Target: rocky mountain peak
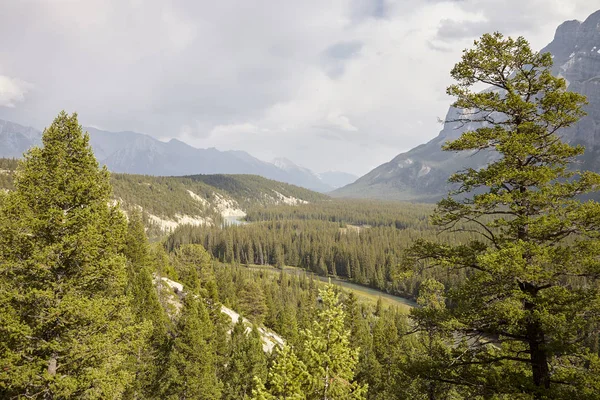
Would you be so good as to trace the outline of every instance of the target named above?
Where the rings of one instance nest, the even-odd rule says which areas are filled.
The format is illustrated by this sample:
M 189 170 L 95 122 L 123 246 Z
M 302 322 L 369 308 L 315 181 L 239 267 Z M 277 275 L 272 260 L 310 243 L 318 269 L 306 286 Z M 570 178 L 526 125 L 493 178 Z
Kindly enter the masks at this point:
M 477 169 L 489 163 L 494 156 L 491 152 L 468 153 L 464 152 L 456 153 L 440 151 L 443 143 L 457 138 L 465 131 L 477 129 L 479 125 L 473 124 L 461 125 L 455 122 L 446 122 L 438 136 L 429 142 L 397 156 L 393 160 L 378 167 L 352 184 L 337 190 L 332 194 L 342 197 L 361 197 L 429 201 L 438 199 L 448 191 L 447 180 L 453 172 L 469 167 Z M 564 22 L 557 28 L 553 40 L 540 52 L 551 52 L 554 61 L 553 74 L 564 77 L 567 82 L 569 90 L 583 94 L 587 97 L 588 105 L 584 108 L 587 113 L 576 125 L 560 132 L 563 139 L 573 144 L 583 144 L 587 150 L 582 160 L 581 168 L 600 171 L 600 10 L 592 14 L 583 22 L 573 20 Z M 450 107 L 445 120 L 450 121 L 458 119 L 463 111 Z

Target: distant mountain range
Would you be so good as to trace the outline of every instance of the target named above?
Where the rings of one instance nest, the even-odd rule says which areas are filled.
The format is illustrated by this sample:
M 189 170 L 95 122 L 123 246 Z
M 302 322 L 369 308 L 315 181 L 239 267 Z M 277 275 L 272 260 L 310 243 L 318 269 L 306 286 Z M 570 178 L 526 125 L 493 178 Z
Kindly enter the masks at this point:
M 334 172 L 319 175 L 286 159 L 277 159 L 274 163 L 264 162 L 243 151 L 220 151 L 214 148 L 204 149 L 196 148 L 176 139 L 164 143 L 148 135 L 132 132 L 110 132 L 88 127 L 91 145 L 98 160 L 114 172 L 163 176 L 177 176 L 203 174 L 252 174 L 322 192 L 327 192 L 354 181 L 357 177 L 349 174 Z M 0 120 L 0 157 L 20 158 L 30 147 L 41 144 L 41 132 L 33 128 L 24 126 L 8 121 Z
M 337 197 L 374 198 L 419 201 L 435 201 L 445 195 L 449 189 L 447 180 L 452 173 L 468 167 L 476 168 L 488 164 L 493 154 L 488 152 L 442 152 L 441 147 L 446 141 L 455 139 L 466 131 L 478 128 L 470 125 L 459 127 L 457 123 L 446 123 L 436 138 L 405 153 L 400 154 L 390 161 L 376 168 L 353 183 L 335 191 L 330 194 Z M 588 114 L 576 125 L 561 132 L 562 138 L 573 144 L 583 144 L 586 148 L 586 153 L 581 160 L 580 168 L 600 171 L 600 10 L 588 17 L 583 23 L 575 20 L 565 22 L 558 27 L 553 41 L 541 51 L 553 54 L 554 63 L 553 72 L 567 80 L 570 90 L 586 95 L 589 103 L 585 108 Z M 446 120 L 454 120 L 460 111 L 451 107 L 446 116 Z

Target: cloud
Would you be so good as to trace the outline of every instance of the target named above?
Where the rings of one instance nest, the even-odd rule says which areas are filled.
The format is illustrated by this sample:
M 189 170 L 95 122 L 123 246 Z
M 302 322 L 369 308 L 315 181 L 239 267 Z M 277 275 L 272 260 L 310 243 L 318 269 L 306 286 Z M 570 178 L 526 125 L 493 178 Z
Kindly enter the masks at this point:
M 231 135 L 248 134 L 255 133 L 259 131 L 258 127 L 250 123 L 241 123 L 243 124 L 219 125 L 214 127 L 210 133 L 210 136 L 218 136 L 216 137 Z
M 59 110 L 77 111 L 82 123 L 116 131 L 140 131 L 162 139 L 178 138 L 196 146 L 244 150 L 264 160 L 282 156 L 319 171 L 334 169 L 360 174 L 433 137 L 441 130 L 436 118 L 445 116 L 450 100 L 444 93 L 451 81 L 449 72 L 461 53 L 481 32 L 498 30 L 511 35 L 525 35 L 537 49 L 551 41 L 556 26 L 566 19 L 583 19 L 597 8 L 588 0 L 508 0 L 501 2 L 478 0 L 413 2 L 385 0 L 294 0 L 244 2 L 231 0 L 111 0 L 27 1 L 10 0 L 3 2 L 0 17 L 0 66 L 5 77 L 0 79 L 0 118 L 42 128 L 50 123 Z
M 567 15 L 574 15 L 579 14 L 579 18 L 584 18 L 597 7 L 584 0 L 575 0 L 568 2 L 557 0 L 526 0 L 522 1 L 510 0 L 506 2 L 491 2 L 487 0 L 463 0 L 455 3 L 456 7 L 467 15 L 471 13 L 471 18 L 445 18 L 440 21 L 436 38 L 443 41 L 449 41 L 466 38 L 478 37 L 487 32 L 500 31 L 508 35 L 520 35 L 527 36 L 542 32 L 546 33 L 556 28 L 559 23 L 567 19 Z M 545 39 L 548 43 L 553 35 Z
M 487 31 L 488 21 L 460 21 L 447 19 L 443 19 L 440 23 L 440 26 L 437 33 L 438 38 L 444 41 L 475 37 L 480 36 Z
M 348 132 L 358 131 L 358 128 L 353 125 L 352 124 L 347 116 L 339 114 L 340 113 L 330 112 L 325 119 L 325 124 L 321 126 L 327 129 L 337 130 L 344 131 L 350 131 Z
M 346 63 L 350 60 L 359 56 L 359 50 L 363 47 L 363 43 L 356 41 L 345 41 L 336 43 L 328 47 L 323 53 L 323 64 L 328 76 L 334 79 L 340 77 L 344 72 Z
M 25 101 L 25 96 L 33 87 L 33 85 L 22 80 L 1 75 L 0 76 L 0 106 L 14 108 L 16 104 Z

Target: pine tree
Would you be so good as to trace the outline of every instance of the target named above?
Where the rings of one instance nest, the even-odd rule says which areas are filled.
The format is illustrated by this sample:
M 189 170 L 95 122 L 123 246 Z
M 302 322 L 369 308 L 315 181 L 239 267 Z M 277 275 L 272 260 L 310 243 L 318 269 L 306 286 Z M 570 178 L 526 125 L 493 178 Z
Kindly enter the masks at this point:
M 255 281 L 248 280 L 244 284 L 239 294 L 239 308 L 243 315 L 254 323 L 258 324 L 262 323 L 265 315 L 268 310 L 264 293 L 260 286 Z
M 258 331 L 255 327 L 248 332 L 246 326 L 241 318 L 240 318 L 232 330 L 229 345 L 230 349 L 226 367 L 222 379 L 224 383 L 223 395 L 223 399 L 229 399 L 233 400 L 249 398 L 251 394 L 254 383 L 253 379 L 256 377 L 262 381 L 266 381 L 267 369 L 267 359 L 262 346 L 262 340 Z
M 168 337 L 167 329 L 169 324 L 169 320 L 160 304 L 157 292 L 157 287 L 153 281 L 153 265 L 148 242 L 140 212 L 133 212 L 129 217 L 128 227 L 126 236 L 124 253 L 127 257 L 128 263 L 128 290 L 131 296 L 131 307 L 138 322 L 148 325 L 149 333 L 148 340 L 141 344 L 137 350 L 134 362 L 134 369 L 136 373 L 136 379 L 127 396 L 134 398 L 152 398 L 156 393 L 159 371 L 165 360 Z
M 219 398 L 221 390 L 221 384 L 217 378 L 215 366 L 215 350 L 212 341 L 213 327 L 202 299 L 192 294 L 188 294 L 185 299 L 183 309 L 179 318 L 175 337 L 161 382 L 161 398 L 177 400 L 192 399 L 203 399 L 210 400 Z
M 130 311 L 130 299 L 125 294 L 127 277 L 124 257 L 119 254 L 123 246 L 126 225 L 124 217 L 117 207 L 108 205 L 111 195 L 108 170 L 99 167 L 90 147 L 88 135 L 83 133 L 76 116 L 62 112 L 44 132 L 42 139 L 43 147 L 30 149 L 20 163 L 15 178 L 15 190 L 3 198 L 0 211 L 0 398 L 119 398 L 134 377 L 128 369 L 126 361 L 144 336 Z
M 252 400 L 273 400 L 277 399 L 294 400 L 307 400 L 306 389 L 309 383 L 309 377 L 306 366 L 297 356 L 291 346 L 286 345 L 282 348 L 277 348 L 277 356 L 272 366 L 269 371 L 268 378 L 269 389 L 267 390 L 263 382 L 259 377 L 255 377 L 255 381 L 256 389 L 253 390 Z
M 211 263 L 211 258 L 202 245 L 194 244 L 185 244 L 175 251 L 176 266 L 180 281 L 184 284 L 186 292 L 200 293 L 201 288 L 207 289 L 207 285 L 213 288 L 212 283 L 214 283 L 214 272 Z M 210 295 L 206 291 L 203 295 Z
M 457 389 L 452 387 L 449 383 L 435 379 L 441 376 L 439 371 L 447 371 L 454 361 L 453 353 L 466 350 L 463 344 L 457 345 L 456 338 L 452 336 L 453 320 L 449 317 L 446 305 L 446 299 L 443 285 L 433 279 L 426 279 L 421 283 L 417 300 L 419 307 L 412 309 L 410 314 L 414 321 L 417 328 L 422 334 L 418 335 L 409 352 L 409 360 L 404 366 L 407 374 L 413 378 L 413 384 L 418 385 L 428 400 L 443 400 L 457 398 L 461 398 L 457 393 Z M 452 378 L 445 380 L 451 382 Z M 449 375 L 444 375 L 446 379 Z
M 467 229 L 478 237 L 463 244 L 450 245 L 419 241 L 409 253 L 412 261 L 427 260 L 427 266 L 438 266 L 451 271 L 468 270 L 469 277 L 448 293 L 451 309 L 439 311 L 450 315 L 440 319 L 432 313 L 430 321 L 448 324 L 448 319 L 455 321 L 453 331 L 459 337 L 470 337 L 478 343 L 492 343 L 469 346 L 464 352 L 454 354 L 453 367 L 439 372 L 458 374 L 451 381 L 481 388 L 482 392 L 536 399 L 582 397 L 589 389 L 591 366 L 597 365 L 597 357 L 583 345 L 586 338 L 598 333 L 596 321 L 600 315 L 598 279 L 600 275 L 598 229 L 600 206 L 594 201 L 582 202 L 577 196 L 596 190 L 600 184 L 600 175 L 590 172 L 572 171 L 572 164 L 584 151 L 581 146 L 570 146 L 558 137 L 562 129 L 572 125 L 583 115 L 584 96 L 567 90 L 565 80 L 551 75 L 552 55 L 533 52 L 524 38 L 512 39 L 496 33 L 482 36 L 473 49 L 465 50 L 462 59 L 451 72 L 458 83 L 449 87 L 448 93 L 458 98 L 454 104 L 461 112 L 457 122 L 474 128 L 444 146 L 447 151 L 490 151 L 493 156 L 489 165 L 478 169 L 469 168 L 453 175 L 449 181 L 457 186 L 449 197 L 439 202 L 433 222 L 449 231 Z M 491 90 L 473 92 L 473 84 L 491 85 Z M 588 398 L 598 398 L 600 392 L 594 392 Z
M 339 296 L 335 291 L 334 286 L 330 284 L 326 289 L 319 291 L 322 302 L 322 308 L 319 313 L 311 328 L 303 331 L 303 339 L 300 358 L 306 366 L 309 376 L 309 381 L 306 389 L 307 399 L 323 400 L 334 399 L 363 399 L 366 392 L 366 387 L 362 387 L 353 382 L 354 373 L 358 360 L 358 349 L 352 349 L 349 342 L 349 334 L 344 325 L 344 312 L 339 301 Z

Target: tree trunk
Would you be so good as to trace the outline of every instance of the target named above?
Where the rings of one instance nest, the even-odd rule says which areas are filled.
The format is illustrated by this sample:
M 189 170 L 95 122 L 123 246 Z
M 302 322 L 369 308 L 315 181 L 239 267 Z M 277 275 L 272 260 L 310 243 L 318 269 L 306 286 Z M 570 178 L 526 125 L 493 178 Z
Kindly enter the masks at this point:
M 535 386 L 540 389 L 535 395 L 535 399 L 541 399 L 541 393 L 550 387 L 550 376 L 547 353 L 544 347 L 544 334 L 538 321 L 535 321 L 528 324 L 527 333 L 530 355 L 533 378 Z

